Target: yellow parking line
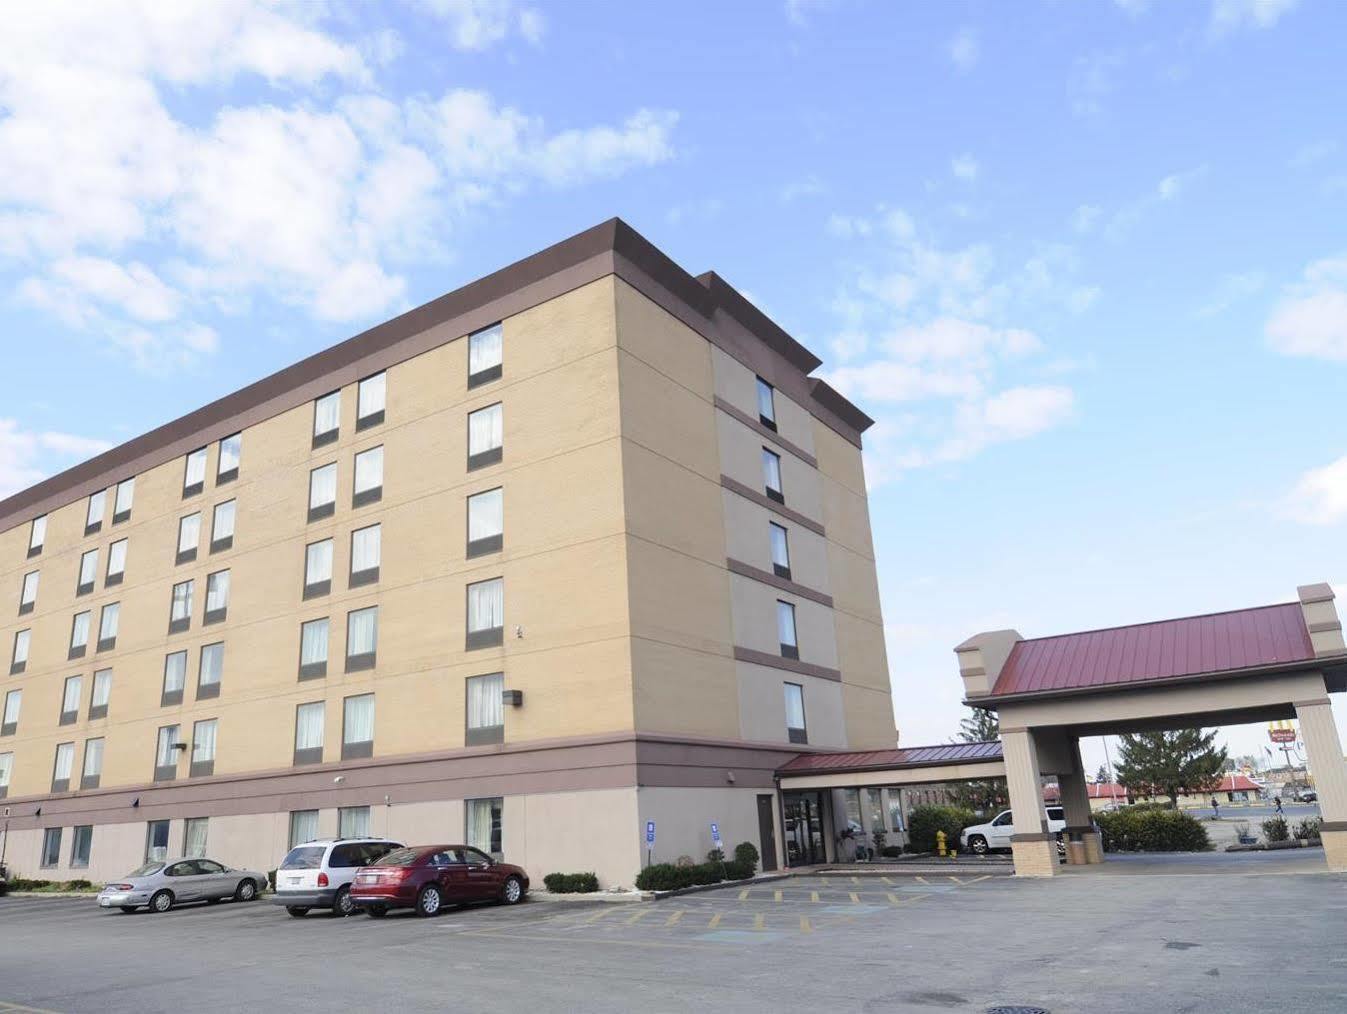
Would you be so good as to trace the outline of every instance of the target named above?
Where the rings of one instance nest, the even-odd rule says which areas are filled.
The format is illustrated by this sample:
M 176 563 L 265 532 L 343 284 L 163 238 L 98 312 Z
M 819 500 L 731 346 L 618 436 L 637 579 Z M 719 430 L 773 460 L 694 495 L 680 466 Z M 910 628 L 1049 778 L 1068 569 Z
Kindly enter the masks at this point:
M 746 888 L 741 890 L 738 896 L 738 900 L 743 901 L 748 899 L 751 890 Z
M 928 883 L 925 878 L 917 874 L 914 879 L 919 882 L 923 884 L 927 884 Z
M 640 921 L 642 918 L 649 910 L 644 908 L 640 908 L 624 921 L 628 925 L 632 925 Z
M 860 879 L 853 875 L 850 879 L 853 884 L 858 885 L 861 883 Z
M 965 886 L 979 882 L 988 879 L 990 879 L 992 875 L 983 875 L 972 879 L 966 882 Z
M 774 890 L 774 901 L 778 903 L 783 901 L 783 894 L 782 890 Z
M 672 926 L 678 923 L 684 913 L 684 910 L 677 910 L 670 915 L 666 920 L 665 926 Z
M 859 904 L 860 900 L 857 892 L 849 892 L 850 899 L 853 904 Z
M 950 875 L 948 879 L 958 885 L 962 885 L 962 881 L 960 881 L 957 877 Z
M 814 903 L 820 902 L 819 895 L 817 891 L 810 891 L 810 901 Z
M 56 1012 L 43 1008 L 30 1007 L 3 1001 L 0 1001 L 0 1011 L 26 1012 L 26 1014 L 56 1014 Z
M 804 915 L 799 916 L 800 930 L 802 932 L 812 932 L 812 926 L 808 917 Z
M 765 929 L 765 916 L 762 912 L 755 915 L 753 928 L 756 930 L 761 930 Z
M 708 923 L 708 929 L 714 929 L 718 927 L 722 918 L 723 913 L 717 913 L 713 915 Z
M 613 909 L 604 908 L 583 920 L 586 923 L 594 923 L 607 916 Z
M 884 883 L 891 885 L 894 883 L 892 879 L 887 876 L 880 877 Z
M 902 899 L 894 893 L 888 891 L 887 896 L 891 904 L 897 905 L 902 903 Z

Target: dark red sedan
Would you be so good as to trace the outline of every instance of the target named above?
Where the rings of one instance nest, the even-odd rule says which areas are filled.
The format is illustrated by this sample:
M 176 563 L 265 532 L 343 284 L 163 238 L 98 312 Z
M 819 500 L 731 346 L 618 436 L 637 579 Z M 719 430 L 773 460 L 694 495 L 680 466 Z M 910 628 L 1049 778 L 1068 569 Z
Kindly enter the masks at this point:
M 529 885 L 527 874 L 519 867 L 497 861 L 477 849 L 462 845 L 431 845 L 399 848 L 385 855 L 373 865 L 362 867 L 357 873 L 350 889 L 350 901 L 373 917 L 382 917 L 392 908 L 414 908 L 421 916 L 435 916 L 446 904 L 487 901 L 515 904 L 524 898 Z

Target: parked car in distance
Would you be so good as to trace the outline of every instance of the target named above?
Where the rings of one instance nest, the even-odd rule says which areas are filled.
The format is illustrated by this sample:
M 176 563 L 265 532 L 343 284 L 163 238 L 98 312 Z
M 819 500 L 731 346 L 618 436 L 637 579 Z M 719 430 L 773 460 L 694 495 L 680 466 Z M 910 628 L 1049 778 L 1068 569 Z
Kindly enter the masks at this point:
M 357 872 L 350 896 L 352 903 L 378 919 L 394 908 L 413 908 L 422 916 L 435 916 L 445 904 L 487 901 L 515 904 L 524 899 L 530 882 L 523 868 L 495 860 L 475 848 L 462 845 L 434 845 L 399 848 Z
M 226 898 L 247 902 L 256 899 L 267 882 L 267 875 L 263 872 L 233 869 L 213 859 L 198 857 L 148 862 L 118 881 L 108 883 L 97 897 L 101 908 L 118 908 L 127 914 L 142 906 L 147 906 L 150 912 L 163 913 L 178 904 L 201 901 L 215 903 Z
M 1011 810 L 1004 810 L 989 822 L 967 827 L 960 833 L 960 845 L 962 849 L 981 855 L 993 850 L 1010 849 L 1013 830 L 1013 818 Z M 1046 811 L 1049 834 L 1061 834 L 1066 828 L 1064 809 L 1060 806 L 1047 806 Z
M 1317 802 L 1317 790 L 1305 788 L 1297 791 L 1294 798 L 1298 802 Z
M 302 917 L 315 908 L 330 909 L 336 916 L 348 916 L 354 911 L 350 896 L 351 884 L 359 868 L 374 863 L 391 851 L 402 848 L 402 843 L 381 838 L 315 839 L 292 848 L 282 861 L 277 871 L 272 903 L 284 906 L 291 916 Z

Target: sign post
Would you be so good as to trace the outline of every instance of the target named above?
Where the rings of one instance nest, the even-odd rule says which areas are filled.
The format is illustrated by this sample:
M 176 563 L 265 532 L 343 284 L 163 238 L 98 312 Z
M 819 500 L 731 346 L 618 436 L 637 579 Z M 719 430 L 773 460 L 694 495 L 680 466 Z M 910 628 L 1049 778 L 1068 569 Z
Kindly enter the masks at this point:
M 647 866 L 651 866 L 652 860 L 653 846 L 655 842 L 656 830 L 656 825 L 654 820 L 648 820 L 646 824 Z

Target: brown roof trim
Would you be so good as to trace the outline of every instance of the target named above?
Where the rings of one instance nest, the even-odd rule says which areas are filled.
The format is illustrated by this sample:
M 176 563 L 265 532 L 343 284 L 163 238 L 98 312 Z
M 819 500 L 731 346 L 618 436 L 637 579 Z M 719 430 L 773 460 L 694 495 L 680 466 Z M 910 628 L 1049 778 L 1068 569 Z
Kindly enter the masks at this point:
M 689 321 L 707 340 L 726 348 L 712 321 L 718 308 L 733 318 L 759 341 L 806 374 L 821 362 L 719 277 L 711 274 L 698 281 L 621 219 L 613 218 L 376 326 L 0 501 L 0 533 L 39 515 L 77 501 L 81 497 L 299 405 L 308 400 L 494 322 L 505 309 L 507 316 L 611 273 L 625 278 L 633 267 L 689 309 L 701 326 Z M 839 396 L 819 400 L 815 416 L 859 448 L 861 429 L 848 420 L 870 420 Z M 426 333 L 456 319 L 461 322 L 459 331 Z
M 861 432 L 865 431 L 874 424 L 874 420 L 858 408 L 823 380 L 814 378 L 810 380 L 811 392 L 815 400 L 830 411 L 843 423 Z

